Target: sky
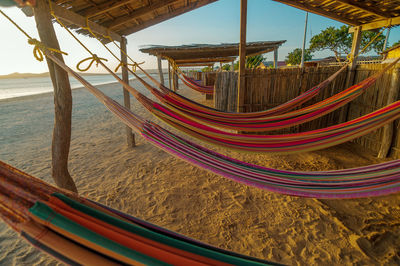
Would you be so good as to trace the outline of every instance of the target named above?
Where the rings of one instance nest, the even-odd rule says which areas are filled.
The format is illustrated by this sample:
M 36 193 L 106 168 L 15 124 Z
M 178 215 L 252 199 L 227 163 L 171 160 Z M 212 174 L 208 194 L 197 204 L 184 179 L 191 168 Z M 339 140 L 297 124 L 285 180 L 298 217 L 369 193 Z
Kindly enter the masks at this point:
M 145 61 L 144 68 L 151 69 L 156 68 L 157 62 L 156 57 L 141 53 L 139 49 L 148 45 L 179 45 L 200 43 L 204 44 L 239 43 L 240 0 L 220 0 L 213 3 L 127 36 L 128 44 L 128 55 L 138 62 Z M 278 58 L 281 62 L 293 49 L 302 47 L 305 19 L 305 12 L 286 5 L 268 0 L 248 0 L 247 27 L 247 42 L 258 41 L 268 41 L 287 40 L 278 50 Z M 0 75 L 17 72 L 24 73 L 40 73 L 48 71 L 46 63 L 36 61 L 32 54 L 33 47 L 28 44 L 26 37 L 19 32 L 10 22 L 0 15 L 0 34 L 1 38 L 0 47 Z M 54 25 L 62 50 L 69 54 L 65 58 L 67 65 L 74 66 L 82 59 L 89 56 L 66 31 L 57 24 Z M 306 48 L 312 36 L 317 34 L 329 26 L 341 27 L 342 23 L 310 13 L 309 15 L 306 39 Z M 17 7 L 1 8 L 8 15 L 33 37 L 38 38 L 34 18 L 26 17 Z M 95 53 L 102 57 L 109 58 L 108 64 L 112 67 L 118 64 L 100 44 L 97 40 L 80 35 L 80 39 Z M 391 30 L 389 41 L 389 45 L 400 39 L 400 26 Z M 320 58 L 333 55 L 331 51 L 315 52 L 313 58 Z M 109 48 L 117 54 L 121 53 L 110 43 Z M 268 60 L 273 60 L 273 53 L 263 55 Z M 89 72 L 105 72 L 100 69 L 92 67 Z M 163 67 L 167 67 L 167 62 L 163 61 Z

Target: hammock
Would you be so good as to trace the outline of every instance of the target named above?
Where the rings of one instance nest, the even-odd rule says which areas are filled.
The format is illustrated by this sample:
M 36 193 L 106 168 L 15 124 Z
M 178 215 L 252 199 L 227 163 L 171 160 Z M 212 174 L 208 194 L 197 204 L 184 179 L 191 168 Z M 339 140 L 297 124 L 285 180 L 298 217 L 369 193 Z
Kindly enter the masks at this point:
M 352 198 L 378 196 L 398 192 L 400 188 L 400 160 L 345 170 L 310 172 L 299 172 L 279 170 L 258 166 L 233 159 L 205 148 L 176 135 L 163 128 L 136 115 L 107 96 L 93 86 L 55 57 L 46 53 L 49 58 L 77 79 L 113 113 L 124 123 L 139 133 L 154 145 L 194 165 L 238 182 L 279 193 L 296 196 L 320 198 Z M 367 130 L 391 121 L 400 116 L 400 100 L 388 106 L 363 117 L 362 120 L 367 120 Z M 351 126 L 352 122 L 358 125 L 350 137 L 357 135 L 360 131 L 365 130 L 364 126 L 353 121 L 346 122 Z M 340 137 L 335 141 L 342 143 L 341 138 L 348 138 L 346 132 L 336 135 Z
M 253 152 L 265 152 L 285 154 L 317 150 L 333 146 L 353 139 L 364 135 L 400 117 L 399 101 L 388 106 L 356 119 L 340 124 L 320 129 L 305 132 L 279 135 L 251 135 L 232 133 L 219 130 L 197 122 L 151 100 L 124 82 L 106 66 L 101 61 L 97 61 L 111 74 L 146 108 L 153 114 L 165 122 L 183 132 L 193 137 L 215 144 L 232 149 Z M 329 106 L 311 113 L 310 117 L 304 116 L 307 119 L 311 119 L 326 111 L 327 108 L 335 108 L 335 103 L 331 107 Z M 67 71 L 71 71 L 67 66 L 60 64 Z M 368 82 L 373 82 L 369 79 Z
M 69 265 L 119 265 L 123 264 L 138 265 L 277 265 L 273 263 L 224 250 L 205 244 L 149 223 L 78 196 L 77 194 L 56 188 L 40 180 L 22 172 L 0 161 L 0 217 L 32 245 L 51 255 L 62 262 Z
M 193 79 L 187 76 L 182 72 L 179 72 L 178 75 L 180 79 L 184 82 L 184 84 L 193 89 L 201 93 L 209 94 L 213 94 L 214 92 L 214 86 L 208 86 L 200 84 L 200 83 Z
M 162 102 L 166 105 L 165 107 L 186 119 L 195 121 L 199 123 L 205 123 L 209 125 L 231 130 L 236 130 L 250 132 L 262 132 L 286 128 L 307 122 L 315 119 L 333 111 L 341 107 L 354 99 L 363 93 L 368 88 L 382 75 L 395 64 L 390 64 L 374 75 L 347 89 L 322 101 L 301 109 L 277 115 L 272 115 L 261 117 L 226 117 L 216 116 L 210 112 L 201 111 L 192 104 L 191 107 L 183 102 L 172 97 L 168 94 L 153 87 L 141 78 L 135 74 L 136 78 Z M 322 86 L 316 86 L 313 94 L 318 92 Z M 331 79 L 328 79 L 323 86 L 327 86 Z M 334 75 L 343 70 L 343 68 L 334 74 Z
M 285 113 L 306 102 L 319 94 L 320 91 L 325 88 L 341 73 L 347 68 L 347 64 L 346 64 L 327 79 L 293 99 L 285 103 L 270 109 L 262 111 L 245 113 L 229 112 L 222 111 L 197 103 L 167 88 L 139 66 L 138 67 L 144 74 L 158 86 L 159 90 L 158 90 L 150 85 L 131 71 L 130 72 L 142 82 L 144 86 L 148 89 L 162 102 L 175 109 L 179 109 L 181 111 L 199 119 L 207 123 L 215 123 L 219 126 L 224 127 L 224 123 L 218 123 L 218 121 L 225 122 L 232 122 L 238 124 L 243 123 L 247 124 L 253 120 L 256 122 L 260 119 Z

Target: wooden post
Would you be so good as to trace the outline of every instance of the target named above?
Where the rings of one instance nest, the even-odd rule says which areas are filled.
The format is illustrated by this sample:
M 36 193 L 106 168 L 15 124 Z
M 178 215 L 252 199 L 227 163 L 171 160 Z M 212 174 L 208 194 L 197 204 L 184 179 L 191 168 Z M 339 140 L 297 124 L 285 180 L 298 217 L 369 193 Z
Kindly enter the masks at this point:
M 170 90 L 172 88 L 171 83 L 172 85 L 171 76 L 171 66 L 169 60 L 168 62 L 168 72 L 169 86 Z
M 159 75 L 160 79 L 160 83 L 163 85 L 165 85 L 164 82 L 164 78 L 162 69 L 162 65 L 161 56 L 159 55 L 157 55 L 158 65 Z
M 72 191 L 77 192 L 76 186 L 68 170 L 68 158 L 70 146 L 71 132 L 72 98 L 71 89 L 67 73 L 50 60 L 46 58 L 46 59 L 54 90 L 55 119 L 53 132 L 52 145 L 52 176 L 57 186 Z M 41 42 L 48 47 L 60 49 L 58 41 L 52 24 L 51 17 L 47 0 L 37 0 L 34 10 L 35 19 Z M 61 54 L 55 53 L 56 57 L 63 62 L 63 58 Z
M 174 78 L 173 80 L 174 84 L 173 88 L 174 86 L 174 91 L 176 92 L 179 88 L 179 78 L 176 72 L 174 72 Z
M 122 37 L 120 45 L 121 47 L 121 62 L 125 64 L 127 64 L 127 39 L 124 37 Z M 126 126 L 126 130 L 127 140 L 128 147 L 134 147 L 135 145 L 135 136 L 132 130 L 129 126 Z M 124 88 L 123 87 L 124 102 L 124 106 L 128 109 L 130 109 L 130 95 L 128 91 Z M 129 84 L 129 76 L 128 71 L 126 67 L 122 67 L 122 80 L 127 83 Z
M 305 49 L 306 37 L 307 32 L 308 18 L 308 12 L 306 12 L 305 23 L 303 39 L 302 50 L 301 58 L 301 62 L 300 67 L 303 68 L 304 66 Z
M 232 67 L 231 71 L 235 71 L 234 68 L 234 61 L 232 61 L 231 64 L 231 69 Z
M 239 71 L 238 78 L 237 109 L 238 112 L 243 112 L 244 110 L 243 106 L 244 100 L 246 80 L 245 79 L 245 74 L 246 52 L 246 38 L 247 16 L 247 0 L 241 0 L 240 23 L 240 31 L 239 54 Z
M 385 125 L 383 129 L 382 136 L 382 140 L 380 149 L 378 153 L 378 158 L 386 158 L 390 150 L 392 142 L 394 131 L 394 124 L 392 121 L 392 123 Z M 386 105 L 388 105 L 394 102 L 398 99 L 398 92 L 400 88 L 400 68 L 395 68 L 392 72 L 391 83 L 389 92 Z
M 277 68 L 278 66 L 278 48 L 277 46 L 274 50 L 274 68 Z
M 350 64 L 348 68 L 348 71 L 346 79 L 345 88 L 347 88 L 353 85 L 355 77 L 355 72 L 357 65 L 357 59 L 356 57 L 358 54 L 361 41 L 361 37 L 362 31 L 361 26 L 355 27 L 353 35 L 351 54 L 351 58 L 352 62 Z M 348 109 L 349 104 L 348 104 L 341 108 L 341 111 L 339 119 L 339 123 L 341 123 L 347 121 L 347 117 Z

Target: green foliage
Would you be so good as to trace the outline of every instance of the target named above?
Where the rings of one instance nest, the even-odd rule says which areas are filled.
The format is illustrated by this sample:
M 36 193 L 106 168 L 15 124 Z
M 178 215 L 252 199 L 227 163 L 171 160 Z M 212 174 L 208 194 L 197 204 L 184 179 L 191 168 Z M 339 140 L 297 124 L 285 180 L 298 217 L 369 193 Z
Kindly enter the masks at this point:
M 332 51 L 338 61 L 340 61 L 341 56 L 349 54 L 351 50 L 352 42 L 352 34 L 348 32 L 349 30 L 349 26 L 343 26 L 338 29 L 334 27 L 329 27 L 322 31 L 318 34 L 312 37 L 310 41 L 310 48 L 311 52 L 319 51 L 328 49 Z M 372 50 L 376 52 L 380 52 L 382 50 L 385 37 L 382 33 L 372 44 L 368 46 L 364 52 L 368 52 Z M 369 31 L 362 32 L 361 44 L 361 48 L 365 47 L 378 33 Z
M 251 69 L 253 69 L 257 67 L 261 64 L 264 59 L 262 55 L 256 55 L 254 56 L 250 56 L 246 58 L 246 68 Z
M 213 71 L 212 68 L 207 66 L 207 67 L 202 68 L 201 71 L 204 72 L 209 72 Z
M 286 64 L 297 65 L 299 65 L 301 62 L 302 49 L 298 48 L 297 48 L 288 54 L 288 55 L 285 60 Z M 309 49 L 305 49 L 304 57 L 304 61 L 307 61 L 312 59 L 312 54 L 310 50 Z
M 394 47 L 400 44 L 400 40 L 394 43 L 393 44 L 391 47 Z
M 231 64 L 225 64 L 222 66 L 222 70 L 229 71 L 230 71 L 231 67 Z

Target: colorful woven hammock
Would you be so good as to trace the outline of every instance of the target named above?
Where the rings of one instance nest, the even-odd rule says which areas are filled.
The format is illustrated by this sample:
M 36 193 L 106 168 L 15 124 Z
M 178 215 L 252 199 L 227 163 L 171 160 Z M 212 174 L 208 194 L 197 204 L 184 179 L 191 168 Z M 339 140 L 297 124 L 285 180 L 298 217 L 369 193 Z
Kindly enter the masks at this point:
M 253 152 L 265 152 L 285 154 L 317 150 L 336 145 L 364 135 L 396 119 L 400 116 L 399 101 L 374 112 L 344 123 L 324 128 L 305 132 L 277 135 L 251 135 L 226 132 L 203 124 L 184 116 L 174 111 L 151 100 L 124 82 L 106 66 L 100 60 L 99 63 L 117 79 L 127 90 L 131 92 L 136 99 L 153 114 L 165 122 L 179 130 L 193 137 L 215 144 L 232 149 Z M 325 108 L 311 113 L 309 119 L 318 116 L 320 112 L 324 112 Z M 73 71 L 64 65 L 65 71 Z
M 352 198 L 376 196 L 399 192 L 400 188 L 400 160 L 374 165 L 345 170 L 310 172 L 299 172 L 279 170 L 263 167 L 236 160 L 212 151 L 194 143 L 184 139 L 153 123 L 145 120 L 130 111 L 105 95 L 52 55 L 47 56 L 74 77 L 80 82 L 92 93 L 113 113 L 127 125 L 138 132 L 149 141 L 156 146 L 163 149 L 169 153 L 197 166 L 238 182 L 279 193 L 297 196 L 320 198 Z M 347 140 L 363 132 L 371 130 L 400 116 L 400 100 L 388 106 L 363 117 L 346 123 L 345 130 L 339 133 L 333 133 L 336 126 L 329 129 L 333 136 L 336 143 L 343 142 L 342 138 Z M 325 138 L 321 136 L 321 140 L 314 139 L 308 143 L 298 143 L 299 147 L 304 145 L 312 149 L 315 143 L 324 143 Z M 286 145 L 286 142 L 275 142 L 276 145 Z M 324 129 L 318 131 L 324 134 Z
M 0 217 L 32 245 L 51 255 L 62 262 L 69 265 L 119 265 L 123 264 L 134 265 L 275 265 L 273 263 L 224 250 L 208 245 L 173 232 L 83 198 L 74 193 L 56 188 L 40 180 L 22 172 L 0 161 Z
M 197 118 L 207 123 L 215 123 L 219 126 L 224 127 L 226 123 L 232 122 L 236 124 L 249 124 L 249 121 L 262 122 L 262 119 L 268 117 L 286 113 L 316 96 L 321 90 L 325 88 L 342 72 L 347 69 L 347 64 L 346 64 L 327 79 L 293 99 L 285 103 L 270 109 L 262 111 L 245 113 L 231 112 L 222 111 L 197 103 L 171 90 L 164 86 L 143 69 L 139 65 L 138 67 L 150 80 L 158 86 L 159 90 L 158 90 L 143 80 L 135 73 L 131 71 L 132 74 L 163 103 L 175 109 L 192 116 L 193 118 Z M 220 120 L 223 123 L 219 123 Z
M 368 88 L 374 84 L 374 82 L 397 62 L 388 65 L 383 69 L 374 75 L 343 91 L 324 100 L 303 108 L 291 112 L 287 112 L 283 114 L 278 114 L 261 117 L 233 117 L 216 115 L 212 110 L 199 110 L 195 104 L 181 101 L 175 97 L 176 93 L 171 93 L 158 90 L 136 75 L 137 79 L 163 103 L 170 109 L 181 116 L 187 119 L 224 129 L 235 130 L 250 132 L 262 132 L 286 128 L 307 122 L 313 120 L 337 109 L 351 101 L 360 95 Z M 314 90 L 308 91 L 314 95 L 320 91 L 321 86 L 316 86 Z M 327 86 L 333 78 L 331 77 L 325 82 L 323 86 Z M 343 68 L 334 74 L 338 75 Z
M 214 92 L 214 86 L 209 86 L 200 84 L 200 83 L 193 79 L 187 76 L 182 72 L 178 72 L 178 77 L 182 80 L 184 84 L 193 89 L 201 93 L 210 94 L 211 96 Z

